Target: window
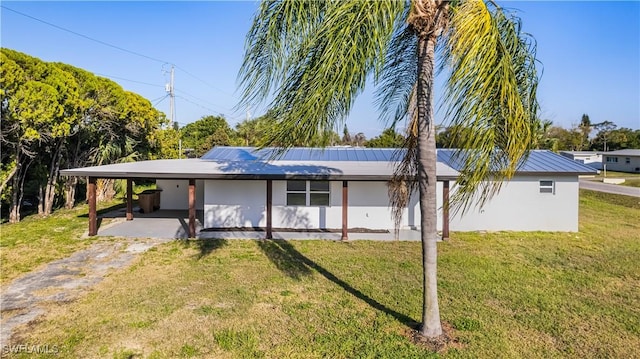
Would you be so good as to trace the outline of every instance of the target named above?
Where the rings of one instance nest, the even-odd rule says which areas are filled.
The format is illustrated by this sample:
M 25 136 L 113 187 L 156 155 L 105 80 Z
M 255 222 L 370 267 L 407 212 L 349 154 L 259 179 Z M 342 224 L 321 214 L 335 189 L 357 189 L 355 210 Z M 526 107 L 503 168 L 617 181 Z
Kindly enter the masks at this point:
M 291 180 L 287 182 L 287 205 L 294 206 L 330 206 L 330 186 L 329 181 L 315 181 Z
M 631 158 L 627 157 L 625 159 L 625 164 L 630 164 L 630 159 Z
M 539 182 L 539 189 L 540 193 L 550 193 L 554 195 L 555 191 L 554 181 L 548 180 L 542 180 L 540 181 Z
M 614 157 L 608 156 L 606 158 L 606 162 L 609 163 L 617 163 L 618 161 L 618 157 Z

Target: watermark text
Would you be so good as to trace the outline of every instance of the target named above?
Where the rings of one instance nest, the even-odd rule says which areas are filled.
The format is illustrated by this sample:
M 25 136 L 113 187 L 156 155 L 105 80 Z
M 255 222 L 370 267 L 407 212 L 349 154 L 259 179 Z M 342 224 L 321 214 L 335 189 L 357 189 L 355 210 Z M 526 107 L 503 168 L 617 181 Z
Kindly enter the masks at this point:
M 6 344 L 1 346 L 1 350 L 2 354 L 17 354 L 21 353 L 32 354 L 59 354 L 59 347 L 56 345 L 43 344 L 45 345 L 37 344 Z

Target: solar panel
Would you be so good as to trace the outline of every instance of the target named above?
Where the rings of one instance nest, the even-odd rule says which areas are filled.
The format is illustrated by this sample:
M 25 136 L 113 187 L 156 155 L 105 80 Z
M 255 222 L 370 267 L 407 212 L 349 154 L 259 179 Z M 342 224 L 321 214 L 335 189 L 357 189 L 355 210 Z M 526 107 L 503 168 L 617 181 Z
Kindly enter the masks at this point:
M 394 156 L 397 149 L 379 148 L 331 147 L 327 148 L 292 148 L 275 157 L 276 160 L 285 161 L 323 161 L 328 162 L 337 161 L 360 162 L 389 162 L 397 160 Z M 596 172 L 592 168 L 552 152 L 544 150 L 535 150 L 530 152 L 528 159 L 522 163 L 517 172 L 521 173 L 532 172 L 556 173 L 587 172 Z M 228 147 L 220 146 L 212 149 L 204 155 L 201 159 L 220 161 L 262 161 L 271 159 L 274 153 L 274 149 L 267 149 L 257 150 L 251 147 Z M 454 157 L 455 149 L 437 149 L 437 160 L 459 171 L 464 166 L 464 159 Z

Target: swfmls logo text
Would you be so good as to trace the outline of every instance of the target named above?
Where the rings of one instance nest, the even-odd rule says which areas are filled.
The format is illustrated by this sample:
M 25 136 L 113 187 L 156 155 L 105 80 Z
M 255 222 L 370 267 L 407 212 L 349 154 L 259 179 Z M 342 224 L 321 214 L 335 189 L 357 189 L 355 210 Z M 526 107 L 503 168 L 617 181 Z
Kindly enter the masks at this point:
M 20 353 L 35 354 L 56 354 L 60 351 L 57 345 L 39 345 L 23 344 L 19 344 L 13 345 L 9 344 L 2 346 L 2 354 L 16 354 Z

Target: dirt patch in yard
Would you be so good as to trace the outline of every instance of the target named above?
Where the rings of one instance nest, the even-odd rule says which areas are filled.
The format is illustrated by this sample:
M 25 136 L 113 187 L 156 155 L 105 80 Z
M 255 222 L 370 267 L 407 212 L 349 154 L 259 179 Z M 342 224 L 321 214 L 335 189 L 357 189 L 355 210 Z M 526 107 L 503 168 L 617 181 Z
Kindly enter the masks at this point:
M 17 327 L 29 324 L 45 313 L 47 305 L 64 303 L 76 300 L 80 296 L 88 291 L 90 287 L 100 282 L 110 271 L 120 269 L 128 266 L 137 255 L 159 244 L 170 240 L 150 239 L 142 240 L 124 239 L 117 242 L 97 243 L 84 250 L 76 252 L 70 256 L 47 264 L 40 269 L 26 274 L 14 280 L 2 289 L 2 295 L 0 299 L 0 346 L 9 345 Z

